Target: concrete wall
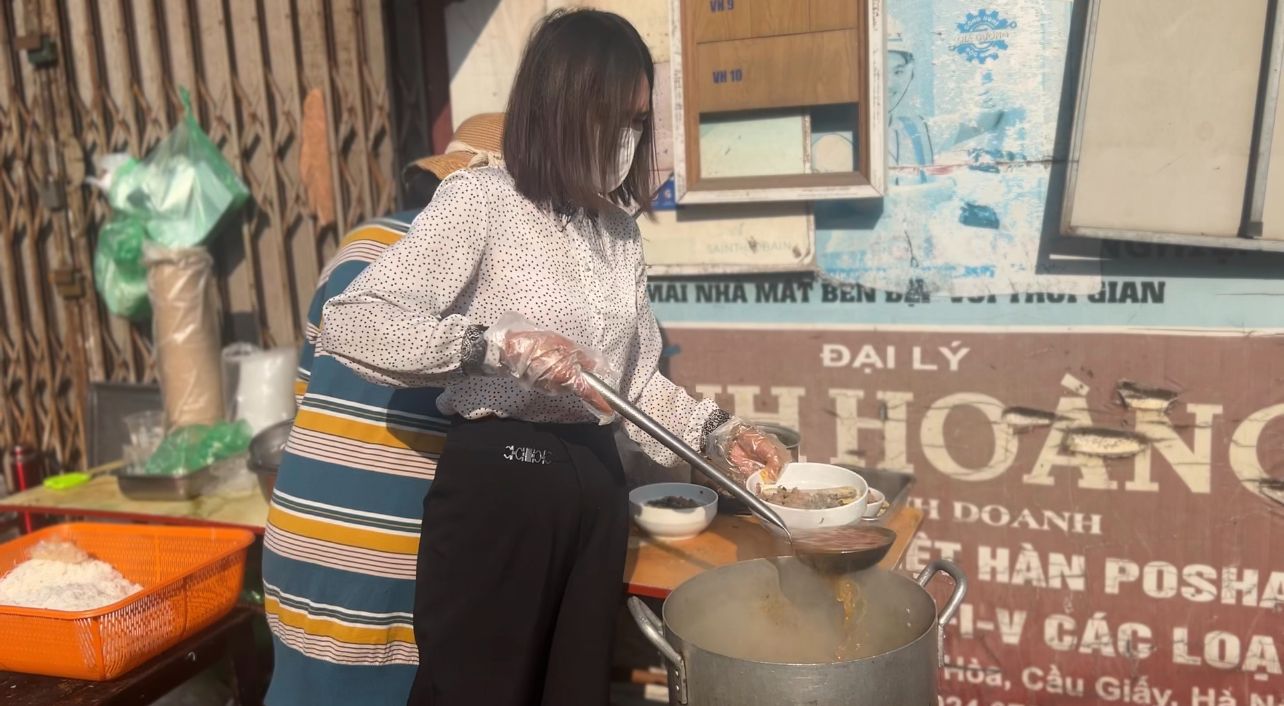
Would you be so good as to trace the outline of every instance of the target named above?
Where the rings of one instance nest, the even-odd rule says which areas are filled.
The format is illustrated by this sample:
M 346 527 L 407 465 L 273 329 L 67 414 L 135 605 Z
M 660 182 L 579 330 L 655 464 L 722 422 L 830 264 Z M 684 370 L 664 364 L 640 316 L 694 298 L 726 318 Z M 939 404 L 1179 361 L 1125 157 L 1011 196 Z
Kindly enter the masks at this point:
M 912 570 L 934 557 L 952 558 L 973 577 L 972 594 L 944 644 L 952 665 L 942 681 L 950 704 L 1166 703 L 1284 704 L 1284 547 L 1284 306 L 1284 259 L 1262 255 L 1137 245 L 1065 244 L 1055 233 L 1081 8 L 1068 1 L 997 0 L 981 5 L 953 0 L 889 0 L 888 17 L 915 54 L 914 78 L 888 120 L 902 135 L 889 141 L 897 183 L 880 209 L 833 203 L 815 209 L 817 275 L 652 281 L 652 300 L 668 334 L 672 377 L 742 414 L 800 427 L 807 457 L 906 470 L 917 475 L 916 500 L 930 516 L 907 562 Z M 453 18 L 467 16 L 481 38 L 469 53 L 453 46 L 455 116 L 499 106 L 526 26 L 548 2 L 473 2 L 451 5 Z M 667 3 L 656 0 L 611 3 L 641 26 L 659 59 L 665 58 Z M 929 152 L 915 141 L 925 125 L 933 136 Z M 728 231 L 740 221 L 729 211 Z

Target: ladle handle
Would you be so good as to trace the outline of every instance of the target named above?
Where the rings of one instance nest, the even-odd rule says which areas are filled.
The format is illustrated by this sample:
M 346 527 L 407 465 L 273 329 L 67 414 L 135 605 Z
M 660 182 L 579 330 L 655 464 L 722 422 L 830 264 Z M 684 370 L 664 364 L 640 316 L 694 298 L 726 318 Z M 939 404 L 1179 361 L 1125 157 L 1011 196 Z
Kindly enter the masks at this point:
M 768 505 L 747 489 L 729 478 L 694 449 L 616 392 L 613 388 L 592 373 L 584 372 L 583 376 L 589 386 L 602 396 L 608 404 L 626 419 L 640 428 L 746 505 L 760 518 L 788 537 L 790 533 L 784 522 Z
M 679 704 L 687 704 L 686 670 L 684 661 L 679 653 L 667 640 L 664 635 L 662 622 L 658 616 L 637 597 L 630 597 L 627 602 L 628 608 L 637 626 L 647 640 L 660 651 L 661 655 L 672 665 L 674 672 L 673 688 Z

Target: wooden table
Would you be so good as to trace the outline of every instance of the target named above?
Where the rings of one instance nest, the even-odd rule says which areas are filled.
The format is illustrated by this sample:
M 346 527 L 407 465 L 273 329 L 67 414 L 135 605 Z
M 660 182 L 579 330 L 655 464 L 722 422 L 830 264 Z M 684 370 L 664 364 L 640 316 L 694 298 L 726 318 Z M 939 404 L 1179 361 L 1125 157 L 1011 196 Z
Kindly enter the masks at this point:
M 206 496 L 190 501 L 135 501 L 120 493 L 115 477 L 103 476 L 77 487 L 66 490 L 53 490 L 40 486 L 0 499 L 0 511 L 67 517 L 76 517 L 158 523 L 209 526 L 231 526 L 250 530 L 262 535 L 269 508 L 257 488 L 250 493 L 236 497 Z
M 258 491 L 241 497 L 204 497 L 184 502 L 135 501 L 122 496 L 113 477 L 100 477 L 76 488 L 60 491 L 40 487 L 0 499 L 0 512 L 24 512 L 54 516 L 96 518 L 172 524 L 236 526 L 262 534 L 267 516 L 267 506 Z M 719 515 L 707 531 L 691 540 L 669 544 L 654 543 L 644 537 L 636 527 L 630 537 L 625 580 L 630 594 L 664 598 L 683 581 L 705 570 L 749 559 L 778 556 L 789 553 L 783 542 L 756 526 L 756 519 L 735 515 Z M 898 533 L 898 539 L 881 565 L 889 569 L 899 565 L 912 538 L 922 523 L 922 511 L 903 505 L 884 520 L 884 524 Z
M 657 543 L 646 538 L 636 527 L 631 535 L 625 578 L 629 594 L 658 598 L 663 598 L 684 581 L 706 570 L 750 559 L 781 556 L 791 554 L 786 542 L 757 526 L 757 520 L 749 517 L 719 514 L 706 532 L 690 540 L 672 543 Z M 914 535 L 922 524 L 923 512 L 905 505 L 884 520 L 883 524 L 898 534 L 897 541 L 879 566 L 890 569 L 899 566 Z
M 259 706 L 265 692 L 264 672 L 257 663 L 253 631 L 254 610 L 247 608 L 237 608 L 227 617 L 120 678 L 109 682 L 93 682 L 5 672 L 0 672 L 0 704 L 15 706 L 135 706 L 151 703 L 224 659 L 231 659 L 234 674 L 236 703 L 246 706 Z

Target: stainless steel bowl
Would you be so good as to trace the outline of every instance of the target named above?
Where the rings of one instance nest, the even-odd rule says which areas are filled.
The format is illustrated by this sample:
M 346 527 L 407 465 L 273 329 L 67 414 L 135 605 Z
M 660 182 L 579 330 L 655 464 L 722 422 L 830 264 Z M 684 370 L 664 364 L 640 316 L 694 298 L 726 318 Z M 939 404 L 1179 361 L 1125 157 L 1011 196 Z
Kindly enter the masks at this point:
M 211 482 L 210 466 L 174 475 L 142 474 L 117 473 L 117 484 L 122 495 L 133 500 L 144 501 L 187 501 L 194 500 L 202 494 Z
M 293 425 L 293 421 L 284 421 L 271 426 L 260 432 L 251 440 L 247 467 L 257 475 L 264 499 L 270 501 L 286 443 Z

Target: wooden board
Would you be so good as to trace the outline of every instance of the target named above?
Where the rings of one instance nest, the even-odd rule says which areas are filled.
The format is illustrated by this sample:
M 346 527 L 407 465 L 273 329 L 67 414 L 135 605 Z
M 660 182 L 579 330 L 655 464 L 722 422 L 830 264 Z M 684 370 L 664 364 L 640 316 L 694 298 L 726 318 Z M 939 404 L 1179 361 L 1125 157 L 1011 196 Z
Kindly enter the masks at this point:
M 719 515 L 708 530 L 692 540 L 665 544 L 653 542 L 636 531 L 631 537 L 625 578 L 630 594 L 663 598 L 683 582 L 707 570 L 751 559 L 781 556 L 791 553 L 786 543 L 759 527 L 756 519 L 731 515 Z M 923 512 L 915 508 L 903 507 L 883 523 L 898 534 L 898 539 L 879 567 L 893 570 L 900 564 L 910 543 L 923 520 Z
M 237 497 L 208 496 L 189 501 L 135 501 L 120 493 L 115 477 L 98 477 L 83 485 L 64 491 L 50 490 L 42 486 L 0 499 L 0 512 L 24 512 L 57 516 L 117 519 L 168 524 L 225 525 L 250 529 L 261 534 L 267 519 L 267 505 L 258 491 Z
M 818 31 L 838 29 L 855 28 L 860 27 L 860 4 L 855 0 L 810 0 L 810 27 L 812 31 Z
M 750 29 L 753 37 L 765 37 L 786 34 L 808 32 L 811 28 L 809 3 L 796 0 L 752 0 Z
M 696 2 L 692 12 L 692 36 L 697 43 L 747 38 L 751 35 L 751 19 L 750 0 L 709 0 L 709 2 Z
M 859 74 L 864 68 L 860 41 L 854 29 L 757 38 L 700 44 L 695 47 L 694 65 L 689 76 L 694 83 L 696 108 L 701 113 L 852 103 L 861 103 Z M 815 67 L 828 67 L 818 72 Z
M 698 43 L 860 27 L 860 7 L 859 0 L 708 0 L 695 3 L 693 15 L 693 38 Z

